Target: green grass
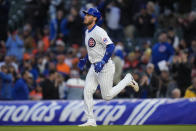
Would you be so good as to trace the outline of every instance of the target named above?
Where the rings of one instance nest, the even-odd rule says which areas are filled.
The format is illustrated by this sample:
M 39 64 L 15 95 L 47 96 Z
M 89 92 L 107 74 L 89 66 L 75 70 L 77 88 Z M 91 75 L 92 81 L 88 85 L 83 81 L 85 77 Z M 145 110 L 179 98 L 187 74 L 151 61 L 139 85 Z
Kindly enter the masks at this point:
M 68 126 L 0 126 L 0 131 L 196 131 L 196 125 L 147 125 L 145 126 L 104 126 L 90 127 L 86 127 Z

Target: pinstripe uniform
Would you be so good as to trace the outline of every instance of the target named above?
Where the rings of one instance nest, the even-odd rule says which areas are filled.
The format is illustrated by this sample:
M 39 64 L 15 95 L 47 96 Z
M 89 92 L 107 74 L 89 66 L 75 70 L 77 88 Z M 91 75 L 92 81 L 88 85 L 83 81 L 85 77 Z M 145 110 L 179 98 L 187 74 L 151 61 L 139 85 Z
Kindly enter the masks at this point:
M 100 27 L 96 25 L 90 30 L 86 30 L 85 35 L 85 43 L 87 50 L 88 54 L 88 58 L 91 63 L 91 66 L 85 80 L 84 96 L 84 100 L 85 112 L 88 120 L 91 119 L 95 120 L 93 113 L 93 94 L 96 90 L 97 86 L 100 85 L 101 90 L 102 98 L 106 100 L 110 100 L 114 97 L 123 89 L 129 84 L 132 79 L 132 75 L 127 76 L 116 85 L 117 86 L 112 87 L 113 85 L 113 78 L 115 71 L 115 66 L 111 58 L 109 60 L 104 66 L 101 72 L 97 73 L 95 72 L 94 67 L 94 63 L 98 62 L 102 60 L 106 51 L 106 46 L 113 43 L 110 39 L 106 32 Z

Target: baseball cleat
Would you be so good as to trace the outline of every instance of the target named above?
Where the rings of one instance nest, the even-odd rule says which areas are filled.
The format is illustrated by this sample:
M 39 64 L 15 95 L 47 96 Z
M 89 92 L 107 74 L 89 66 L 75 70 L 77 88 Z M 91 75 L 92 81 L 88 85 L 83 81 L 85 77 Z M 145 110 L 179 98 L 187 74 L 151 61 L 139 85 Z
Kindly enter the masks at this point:
M 81 127 L 85 127 L 89 126 L 96 127 L 97 125 L 95 121 L 89 121 L 89 120 L 85 123 L 77 126 Z
M 130 86 L 135 90 L 133 91 L 137 92 L 139 91 L 139 87 L 137 82 L 135 81 L 130 73 L 126 74 L 130 76 L 128 77 L 131 77 L 131 80 L 129 84 L 127 85 Z
M 139 87 L 137 82 L 134 80 L 132 80 L 129 85 L 133 88 L 135 92 L 138 92 L 139 91 Z

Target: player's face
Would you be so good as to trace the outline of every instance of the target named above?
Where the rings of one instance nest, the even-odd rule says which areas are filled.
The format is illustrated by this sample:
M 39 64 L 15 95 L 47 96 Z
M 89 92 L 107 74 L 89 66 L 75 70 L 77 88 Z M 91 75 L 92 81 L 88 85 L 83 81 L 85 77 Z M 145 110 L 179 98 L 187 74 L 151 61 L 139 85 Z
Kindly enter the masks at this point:
M 84 22 L 83 23 L 88 26 L 89 25 L 90 25 L 94 22 L 96 21 L 96 17 L 92 16 L 93 15 L 86 14 L 84 18 Z

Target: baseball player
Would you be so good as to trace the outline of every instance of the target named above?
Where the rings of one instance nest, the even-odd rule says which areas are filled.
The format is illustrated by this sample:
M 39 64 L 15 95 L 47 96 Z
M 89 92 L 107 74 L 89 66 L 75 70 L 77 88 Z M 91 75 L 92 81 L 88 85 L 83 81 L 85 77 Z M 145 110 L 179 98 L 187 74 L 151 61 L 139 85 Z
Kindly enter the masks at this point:
M 115 66 L 111 59 L 112 54 L 114 50 L 115 46 L 107 34 L 106 31 L 97 25 L 96 26 L 96 22 L 100 19 L 101 15 L 99 11 L 95 8 L 90 8 L 86 11 L 82 11 L 85 15 L 83 24 L 84 23 L 87 27 L 87 29 L 85 33 L 85 45 L 87 49 L 87 56 L 79 61 L 78 67 L 82 70 L 88 61 L 92 64 L 87 74 L 85 82 L 84 95 L 84 105 L 85 113 L 87 117 L 87 122 L 78 126 L 96 126 L 96 121 L 93 114 L 93 95 L 96 90 L 97 86 L 100 85 L 102 97 L 105 100 L 110 100 L 118 94 L 127 86 L 131 86 L 137 93 L 139 90 L 138 84 L 135 81 L 130 73 L 126 74 L 126 75 L 116 86 L 112 87 L 113 85 L 113 78 L 115 71 Z

